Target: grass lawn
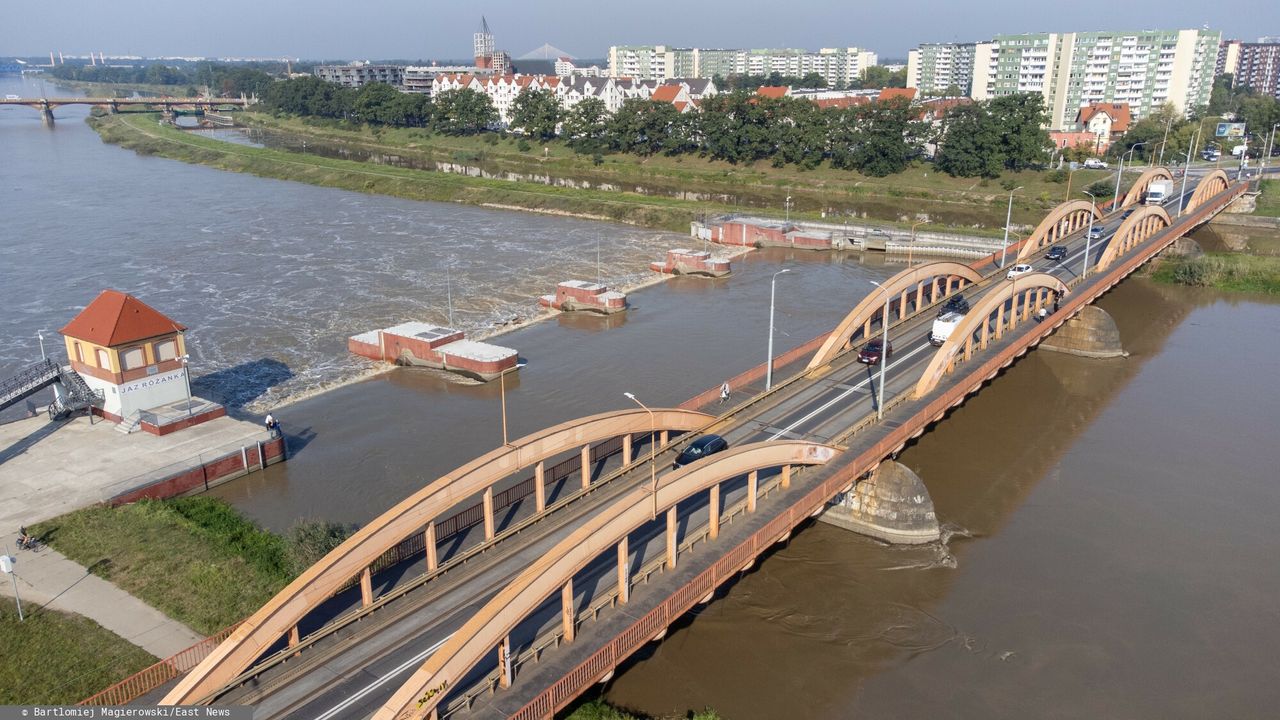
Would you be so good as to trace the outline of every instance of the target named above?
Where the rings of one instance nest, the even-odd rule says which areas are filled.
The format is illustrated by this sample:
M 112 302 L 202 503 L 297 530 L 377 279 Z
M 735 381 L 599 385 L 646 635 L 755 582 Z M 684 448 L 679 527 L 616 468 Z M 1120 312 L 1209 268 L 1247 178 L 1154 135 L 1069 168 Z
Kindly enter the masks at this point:
M 144 501 L 116 508 L 90 507 L 39 524 L 34 530 L 55 549 L 175 619 L 206 635 L 213 633 L 253 613 L 292 578 L 286 540 L 259 529 L 223 501 L 208 497 L 193 497 L 162 501 Z
M 0 694 L 0 705 L 25 704 L 73 704 L 156 662 L 149 653 L 85 618 L 28 604 L 24 606 L 26 620 L 20 623 L 11 597 L 0 598 Z
M 1254 214 L 1271 217 L 1280 217 L 1280 180 L 1264 180 L 1261 184 L 1261 193 L 1258 197 Z
M 1280 295 L 1280 257 L 1251 255 L 1240 253 L 1214 253 L 1195 258 L 1170 258 L 1161 261 L 1154 273 L 1155 280 L 1167 283 L 1201 287 L 1212 287 L 1223 291 L 1261 293 Z
M 622 710 L 611 705 L 600 699 L 593 699 L 574 706 L 566 713 L 561 715 L 561 720 L 646 720 L 647 716 L 633 714 Z M 720 720 L 720 716 L 710 709 L 673 716 L 685 720 Z

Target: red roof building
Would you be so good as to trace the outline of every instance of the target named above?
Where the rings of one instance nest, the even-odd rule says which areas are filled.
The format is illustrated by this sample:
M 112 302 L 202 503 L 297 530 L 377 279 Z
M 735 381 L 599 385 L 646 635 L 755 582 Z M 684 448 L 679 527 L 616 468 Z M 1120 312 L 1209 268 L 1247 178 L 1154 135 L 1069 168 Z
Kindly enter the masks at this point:
M 60 331 L 65 336 L 72 337 L 105 347 L 115 347 L 133 342 L 171 334 L 184 332 L 186 327 L 161 313 L 132 295 L 109 289 L 104 291 Z
M 892 99 L 899 98 L 904 99 L 909 102 L 914 101 L 917 91 L 915 88 L 883 88 L 878 96 L 877 101 L 882 102 Z
M 790 87 L 785 86 L 762 86 L 757 89 L 756 94 L 761 97 L 776 99 L 786 97 L 791 95 Z

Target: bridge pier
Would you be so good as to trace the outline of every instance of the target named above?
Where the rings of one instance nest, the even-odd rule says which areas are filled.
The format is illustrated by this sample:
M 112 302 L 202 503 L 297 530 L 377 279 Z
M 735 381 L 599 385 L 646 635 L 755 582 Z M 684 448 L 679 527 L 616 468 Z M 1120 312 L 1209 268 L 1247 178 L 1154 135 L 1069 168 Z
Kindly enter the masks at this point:
M 891 460 L 886 460 L 879 465 L 869 478 L 857 482 L 849 492 L 843 493 L 818 517 L 819 521 L 894 544 L 923 544 L 939 540 L 941 535 L 932 500 L 922 480 L 906 466 Z
M 1070 319 L 1053 334 L 1040 343 L 1039 348 L 1052 351 L 1093 358 L 1110 358 L 1128 356 L 1122 347 L 1119 332 L 1114 320 L 1106 311 L 1094 305 L 1087 305 L 1076 316 Z
M 45 106 L 41 109 L 42 121 L 45 126 L 52 128 L 55 124 L 55 120 L 52 109 L 50 106 Z

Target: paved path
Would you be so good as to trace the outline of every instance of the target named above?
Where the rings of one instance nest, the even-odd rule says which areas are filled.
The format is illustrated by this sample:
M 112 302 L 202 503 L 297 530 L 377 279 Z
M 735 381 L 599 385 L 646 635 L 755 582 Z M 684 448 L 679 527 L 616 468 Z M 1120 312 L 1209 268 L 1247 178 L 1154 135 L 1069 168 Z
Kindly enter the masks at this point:
M 105 580 L 89 573 L 87 569 L 48 547 L 37 552 L 17 551 L 16 534 L 5 531 L 2 541 L 17 560 L 15 570 L 24 613 L 34 613 L 45 607 L 84 616 L 160 658 L 166 658 L 204 639 L 203 635 L 176 621 Z M 7 576 L 0 584 L 0 593 L 11 599 L 13 592 L 13 583 Z

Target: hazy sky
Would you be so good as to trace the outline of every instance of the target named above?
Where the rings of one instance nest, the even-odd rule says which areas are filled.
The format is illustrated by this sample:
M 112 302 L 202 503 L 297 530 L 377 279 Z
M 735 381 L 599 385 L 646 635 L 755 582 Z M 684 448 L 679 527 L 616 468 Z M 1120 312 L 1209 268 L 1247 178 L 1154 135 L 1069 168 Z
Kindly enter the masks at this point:
M 481 14 L 486 15 L 499 45 L 515 58 L 547 42 L 577 57 L 603 57 L 612 44 L 662 44 L 709 47 L 866 47 L 886 58 L 904 58 L 908 49 L 922 42 L 973 41 L 1001 32 L 1198 28 L 1207 21 L 1226 36 L 1253 41 L 1260 35 L 1280 35 L 1280 2 L 1247 2 L 1248 12 L 1211 12 L 1213 4 L 1183 2 L 1165 3 L 1076 0 L 1051 4 L 1024 0 L 795 0 L 783 3 L 754 0 L 649 0 L 642 2 L 615 0 L 540 2 L 533 0 L 430 1 L 386 0 L 214 0 L 208 3 L 158 0 L 82 0 L 60 1 L 0 0 L 0 56 L 101 52 L 105 54 L 298 57 L 310 59 L 461 58 L 471 55 L 471 34 L 478 29 Z

